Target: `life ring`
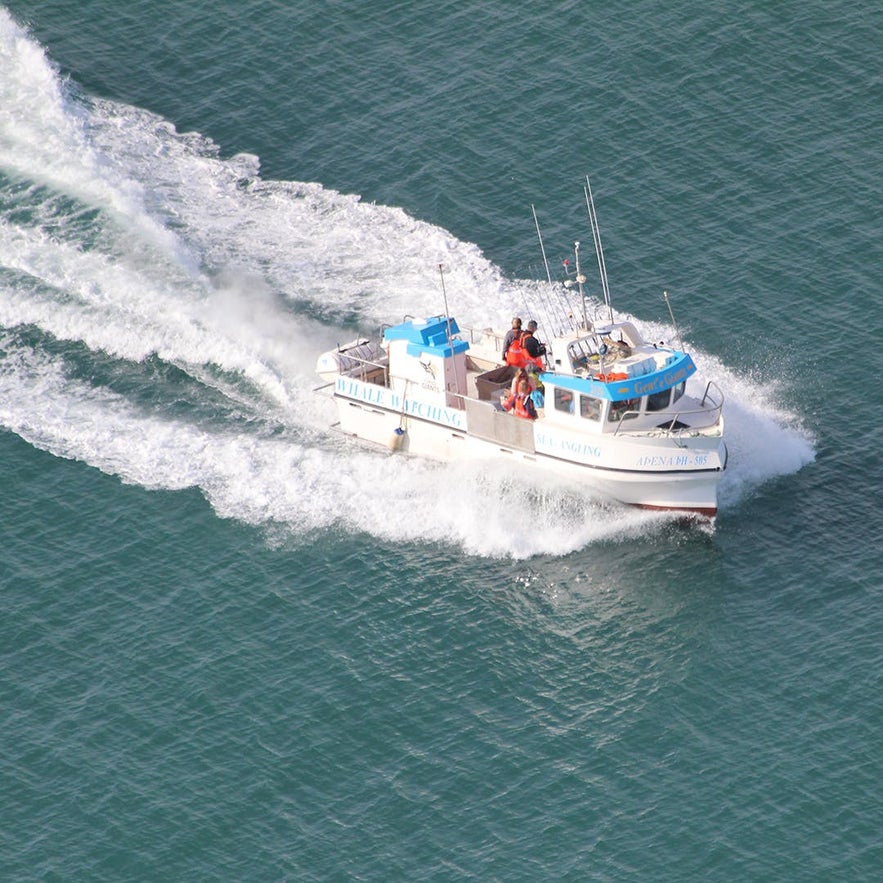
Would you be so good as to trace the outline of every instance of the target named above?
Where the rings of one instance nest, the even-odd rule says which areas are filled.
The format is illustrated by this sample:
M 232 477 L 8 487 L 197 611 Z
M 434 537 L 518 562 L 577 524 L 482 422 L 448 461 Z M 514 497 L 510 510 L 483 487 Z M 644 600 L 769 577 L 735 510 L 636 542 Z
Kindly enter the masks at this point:
M 613 373 L 600 373 L 594 378 L 601 382 L 610 382 L 624 380 L 628 379 L 628 373 L 615 372 Z

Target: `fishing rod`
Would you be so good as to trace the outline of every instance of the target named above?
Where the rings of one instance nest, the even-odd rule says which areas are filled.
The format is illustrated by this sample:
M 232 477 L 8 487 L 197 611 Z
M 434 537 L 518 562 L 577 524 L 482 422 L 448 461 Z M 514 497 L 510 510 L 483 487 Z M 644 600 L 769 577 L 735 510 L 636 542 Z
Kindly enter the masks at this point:
M 566 295 L 565 287 L 565 298 L 566 308 L 561 305 L 561 300 L 556 296 L 541 232 L 535 207 L 532 203 L 531 208 L 541 251 L 549 288 L 549 295 L 548 304 L 545 308 L 551 319 L 554 311 L 557 313 L 554 317 L 556 322 L 560 321 L 559 333 L 565 329 L 568 324 L 572 325 L 573 307 Z M 560 320 L 557 314 L 560 310 Z M 570 317 L 567 314 L 569 309 Z
M 595 209 L 589 176 L 586 174 L 586 186 L 584 190 L 589 218 L 592 231 L 605 305 L 608 307 L 609 319 L 610 323 L 614 322 L 606 268 L 600 234 L 600 230 Z
M 683 343 L 679 329 L 674 316 L 672 307 L 669 298 L 668 292 L 664 289 L 663 296 L 666 302 L 668 309 L 678 342 L 678 346 L 680 350 L 684 350 Z

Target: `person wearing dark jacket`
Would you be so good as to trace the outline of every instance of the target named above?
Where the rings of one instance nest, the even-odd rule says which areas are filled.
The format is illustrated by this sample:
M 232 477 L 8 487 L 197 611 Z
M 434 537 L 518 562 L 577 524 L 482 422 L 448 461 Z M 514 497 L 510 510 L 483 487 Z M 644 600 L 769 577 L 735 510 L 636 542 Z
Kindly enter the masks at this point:
M 526 335 L 530 335 L 524 337 L 523 345 L 531 358 L 538 358 L 546 355 L 547 350 L 545 344 L 541 343 L 536 337 L 537 325 L 536 321 L 532 320 L 528 323 Z
M 545 346 L 535 339 L 532 331 L 528 328 L 522 335 L 521 344 L 529 359 L 534 360 L 534 364 L 540 365 L 542 361 L 541 357 L 545 355 L 546 351 Z

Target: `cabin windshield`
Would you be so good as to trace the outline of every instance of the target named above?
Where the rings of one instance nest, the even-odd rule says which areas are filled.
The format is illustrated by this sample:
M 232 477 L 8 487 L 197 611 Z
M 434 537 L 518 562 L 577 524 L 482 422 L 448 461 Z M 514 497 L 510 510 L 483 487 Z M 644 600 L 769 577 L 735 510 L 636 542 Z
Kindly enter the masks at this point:
M 598 359 L 597 350 L 592 339 L 587 337 L 570 343 L 567 348 L 568 356 L 573 370 L 586 369 L 591 362 L 597 363 Z
M 665 410 L 669 405 L 671 397 L 671 389 L 667 389 L 647 396 L 646 411 L 653 412 Z
M 610 403 L 610 407 L 608 413 L 608 422 L 619 422 L 623 420 L 633 419 L 639 416 L 639 412 L 641 401 L 640 399 L 627 399 L 629 400 L 615 401 Z

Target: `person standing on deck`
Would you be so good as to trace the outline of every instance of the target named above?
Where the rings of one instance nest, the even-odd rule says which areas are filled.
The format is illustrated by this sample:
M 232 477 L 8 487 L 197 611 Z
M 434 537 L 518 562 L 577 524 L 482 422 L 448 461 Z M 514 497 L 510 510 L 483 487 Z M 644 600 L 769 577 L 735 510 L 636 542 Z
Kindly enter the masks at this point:
M 522 365 L 530 369 L 534 368 L 539 371 L 544 370 L 544 362 L 543 355 L 545 351 L 545 346 L 540 350 L 540 344 L 534 339 L 532 330 L 528 329 L 521 334 L 520 344 L 513 343 L 510 347 L 509 358 L 507 359 L 510 363 Z M 518 345 L 518 350 L 520 358 L 520 362 L 513 362 L 511 359 L 512 352 Z
M 506 362 L 506 356 L 509 348 L 513 341 L 520 338 L 522 331 L 522 320 L 519 316 L 512 319 L 512 327 L 506 334 L 504 340 L 502 354 L 502 359 Z
M 530 357 L 537 360 L 546 355 L 547 350 L 545 344 L 541 343 L 536 337 L 537 325 L 537 321 L 531 320 L 528 324 L 523 340 L 523 344 L 527 352 Z

